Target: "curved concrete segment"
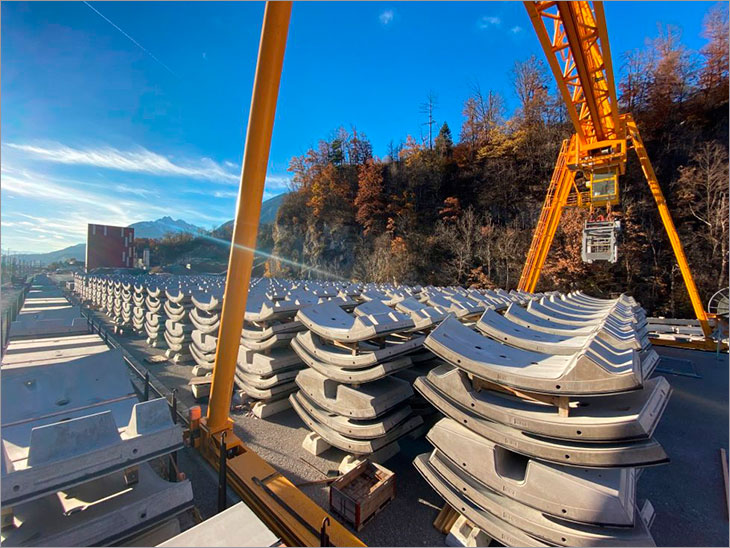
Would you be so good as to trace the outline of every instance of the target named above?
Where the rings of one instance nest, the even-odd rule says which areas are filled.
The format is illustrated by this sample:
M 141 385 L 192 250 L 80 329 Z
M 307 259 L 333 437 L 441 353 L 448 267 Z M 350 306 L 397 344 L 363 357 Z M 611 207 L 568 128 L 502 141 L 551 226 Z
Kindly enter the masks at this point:
M 261 340 L 252 340 L 241 337 L 240 341 L 240 345 L 249 350 L 256 352 L 264 352 L 276 348 L 289 347 L 292 339 L 299 333 L 295 331 L 288 333 L 277 333 L 268 338 Z
M 409 356 L 398 358 L 368 367 L 355 369 L 338 367 L 338 366 L 322 363 L 308 353 L 300 344 L 297 338 L 292 341 L 292 347 L 303 361 L 307 365 L 321 374 L 334 381 L 346 384 L 357 385 L 364 383 L 372 382 L 385 377 L 393 373 L 407 368 L 413 366 L 413 362 Z
M 386 340 L 383 347 L 365 342 L 360 343 L 356 353 L 348 349 L 326 343 L 318 336 L 309 331 L 298 333 L 292 345 L 296 350 L 295 344 L 320 361 L 329 364 L 342 368 L 349 369 L 367 368 L 421 349 L 425 340 L 423 336 L 406 340 L 394 338 Z
M 303 392 L 299 391 L 292 395 L 314 420 L 349 438 L 358 439 L 371 439 L 383 437 L 393 428 L 408 418 L 412 413 L 411 407 L 406 404 L 395 408 L 376 419 L 366 420 L 356 420 L 333 413 L 322 408 L 307 398 Z
M 448 312 L 437 306 L 429 306 L 420 302 L 413 297 L 408 297 L 399 302 L 395 306 L 396 310 L 410 316 L 414 323 L 417 330 L 428 329 L 440 322 L 448 315 Z
M 194 330 L 191 334 L 191 339 L 194 345 L 203 353 L 215 353 L 217 346 L 217 337 L 213 335 L 204 333 L 198 330 Z
M 548 354 L 563 355 L 571 355 L 581 350 L 591 339 L 596 334 L 567 336 L 541 332 L 515 323 L 493 310 L 486 310 L 477 322 L 476 327 L 481 333 L 499 341 L 514 347 Z M 510 306 L 520 306 L 514 304 Z
M 640 388 L 642 379 L 641 370 L 638 354 L 632 350 L 613 352 L 605 346 L 594 340 L 573 356 L 557 356 L 509 347 L 477 333 L 453 318 L 446 318 L 426 339 L 425 346 L 442 359 L 488 381 L 538 393 L 569 395 L 583 395 L 612 393 Z
M 202 351 L 193 343 L 189 345 L 189 350 L 192 357 L 196 364 L 200 366 L 205 370 L 212 371 L 214 364 L 215 356 L 215 352 L 206 353 Z M 194 376 L 197 373 L 193 372 Z
M 405 381 L 391 376 L 365 384 L 356 389 L 346 385 L 340 384 L 311 369 L 304 369 L 297 374 L 296 383 L 309 399 L 324 409 L 340 415 L 357 419 L 374 419 L 384 414 L 413 395 L 413 391 L 410 384 Z
M 614 347 L 620 349 L 631 348 L 640 349 L 648 345 L 648 337 L 640 335 L 633 330 L 621 329 L 611 322 L 600 322 L 582 327 L 563 324 L 537 315 L 516 304 L 512 304 L 505 313 L 505 318 L 530 330 L 565 336 L 588 336 L 595 332 L 596 336 L 605 340 Z
M 485 511 L 480 508 L 436 472 L 429 463 L 429 452 L 415 457 L 414 466 L 430 486 L 453 508 L 468 519 L 491 537 L 505 546 L 542 547 L 547 544 L 531 536 L 495 515 Z
M 568 417 L 558 415 L 557 408 L 540 403 L 532 402 L 507 394 L 494 391 L 474 389 L 466 373 L 445 363 L 431 370 L 426 377 L 418 380 L 419 386 L 425 383 L 451 400 L 459 402 L 478 416 L 531 433 L 547 437 L 582 441 L 607 441 L 641 439 L 651 437 L 669 400 L 672 388 L 663 376 L 648 380 L 642 389 L 625 393 L 587 398 L 571 409 Z
M 324 439 L 327 443 L 344 451 L 355 454 L 364 455 L 377 451 L 418 427 L 424 422 L 420 416 L 412 416 L 391 429 L 382 437 L 371 439 L 355 439 L 347 437 L 314 419 L 299 402 L 295 395 L 290 395 L 290 403 L 305 424 L 313 431 Z
M 641 324 L 633 323 L 605 315 L 598 315 L 592 318 L 580 317 L 567 311 L 559 311 L 554 308 L 550 308 L 536 300 L 528 302 L 527 309 L 533 315 L 547 319 L 552 322 L 567 325 L 582 327 L 589 325 L 597 325 L 604 322 L 612 325 L 621 330 L 628 331 L 635 331 L 640 335 L 644 335 Z
M 221 310 L 223 293 L 222 292 L 218 293 L 194 292 L 191 295 L 191 301 L 197 309 L 210 313 Z
M 263 354 L 247 350 L 240 346 L 237 358 L 238 367 L 251 374 L 263 376 L 269 376 L 294 368 L 298 369 L 304 367 L 302 361 L 298 355 L 290 348 L 283 347 L 274 349 L 269 354 Z
M 238 368 L 236 375 L 248 386 L 260 390 L 267 390 L 286 383 L 291 383 L 298 373 L 298 369 L 292 369 L 280 372 L 270 376 L 265 377 L 247 372 L 241 368 Z
M 309 329 L 325 339 L 343 342 L 355 342 L 368 340 L 395 332 L 414 328 L 414 323 L 409 317 L 392 309 L 387 313 L 354 316 L 344 312 L 340 306 L 332 302 L 327 302 L 303 309 L 297 313 L 296 318 Z
M 462 493 L 484 511 L 497 515 L 521 530 L 550 544 L 564 546 L 655 546 L 654 541 L 645 524 L 634 507 L 635 519 L 632 527 L 607 527 L 571 522 L 547 516 L 540 511 L 502 495 L 480 484 L 462 470 L 436 449 L 428 459 L 430 467 L 446 481 L 460 489 Z
M 509 447 L 520 454 L 562 464 L 574 466 L 603 468 L 645 466 L 666 462 L 668 458 L 661 445 L 652 438 L 638 441 L 616 441 L 608 443 L 590 443 L 566 440 L 551 439 L 526 433 L 511 427 L 484 418 L 476 414 L 461 402 L 456 402 L 435 389 L 428 383 L 418 379 L 414 386 L 427 400 L 443 414 L 499 445 Z
M 636 475 L 634 468 L 605 469 L 572 467 L 545 463 L 513 452 L 473 432 L 449 418 L 444 418 L 434 425 L 427 435 L 427 440 L 463 472 L 492 490 L 541 511 L 559 518 L 577 522 L 617 526 L 632 526 L 634 522 Z
M 297 385 L 294 381 L 282 383 L 267 389 L 259 389 L 247 383 L 245 378 L 242 377 L 239 369 L 236 369 L 234 380 L 237 386 L 250 397 L 259 400 L 270 400 L 275 398 L 278 399 L 289 394 L 297 389 Z
M 244 339 L 255 341 L 262 341 L 271 337 L 277 334 L 302 331 L 304 327 L 300 321 L 293 321 L 289 322 L 277 323 L 265 326 L 259 326 L 253 323 L 246 322 L 243 327 L 241 337 Z

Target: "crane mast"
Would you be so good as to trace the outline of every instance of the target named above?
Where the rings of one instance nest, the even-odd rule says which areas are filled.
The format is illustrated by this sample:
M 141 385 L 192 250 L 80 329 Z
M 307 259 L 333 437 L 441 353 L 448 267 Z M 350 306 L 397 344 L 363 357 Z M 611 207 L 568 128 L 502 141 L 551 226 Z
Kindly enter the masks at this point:
M 637 155 L 679 265 L 693 308 L 707 339 L 711 337 L 711 328 L 670 213 L 632 114 L 620 114 L 603 5 L 601 1 L 525 1 L 525 6 L 544 52 L 575 131 L 573 136 L 563 142 L 521 276 L 518 288 L 530 292 L 534 291 L 565 207 L 604 208 L 611 214 L 611 207 L 619 205 L 619 176 L 625 173 L 628 149 L 633 148 Z M 588 190 L 581 190 L 575 180 L 580 173 Z M 602 230 L 606 227 L 589 227 L 589 222 L 584 231 L 584 252 L 586 234 L 589 228 Z M 605 225 L 611 230 L 612 220 L 593 225 Z

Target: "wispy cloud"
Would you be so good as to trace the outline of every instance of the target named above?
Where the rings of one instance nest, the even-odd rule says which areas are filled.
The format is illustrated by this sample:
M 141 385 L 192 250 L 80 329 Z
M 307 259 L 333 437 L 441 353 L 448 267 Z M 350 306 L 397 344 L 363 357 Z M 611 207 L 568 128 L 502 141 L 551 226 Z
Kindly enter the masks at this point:
M 478 20 L 477 24 L 480 29 L 486 29 L 490 27 L 497 26 L 501 25 L 501 18 L 494 16 L 483 16 Z
M 132 151 L 118 149 L 110 147 L 87 149 L 74 148 L 58 144 L 51 146 L 42 146 L 8 143 L 7 146 L 46 161 L 64 164 L 92 166 L 128 172 L 145 173 L 166 176 L 188 177 L 228 183 L 236 183 L 240 179 L 237 174 L 232 173 L 216 162 L 208 158 L 202 158 L 194 162 L 176 163 L 166 157 L 143 148 Z
M 84 4 L 92 10 L 113 27 L 117 30 L 151 58 L 172 74 L 177 77 L 177 74 L 164 63 L 148 50 L 117 25 L 99 11 L 88 2 L 84 0 Z
M 523 28 L 519 26 L 515 26 L 510 29 L 510 30 L 513 34 L 517 34 L 522 32 Z
M 390 24 L 393 20 L 394 18 L 394 14 L 393 10 L 386 10 L 379 14 L 379 19 L 381 23 L 381 24 L 386 25 Z

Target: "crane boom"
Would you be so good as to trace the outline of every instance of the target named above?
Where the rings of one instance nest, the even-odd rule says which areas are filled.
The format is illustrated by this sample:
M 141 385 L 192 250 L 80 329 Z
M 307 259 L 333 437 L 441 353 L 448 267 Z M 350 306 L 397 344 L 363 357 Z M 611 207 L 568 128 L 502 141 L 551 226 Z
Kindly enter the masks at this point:
M 588 1 L 570 2 L 540 1 L 527 1 L 525 5 L 548 61 L 576 132 L 581 146 L 619 138 L 618 104 L 615 89 L 613 70 L 607 36 L 604 12 L 598 1 L 595 12 Z

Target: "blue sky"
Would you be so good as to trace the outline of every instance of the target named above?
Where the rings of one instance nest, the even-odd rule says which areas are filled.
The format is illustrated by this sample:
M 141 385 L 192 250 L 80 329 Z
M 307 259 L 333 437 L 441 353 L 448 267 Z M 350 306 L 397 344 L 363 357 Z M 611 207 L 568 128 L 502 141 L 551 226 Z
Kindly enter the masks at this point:
M 124 225 L 167 215 L 209 228 L 232 219 L 264 4 L 257 2 L 2 2 L 2 52 L 2 248 L 17 251 L 49 251 L 84 241 L 87 222 Z M 504 94 L 509 113 L 517 106 L 509 79 L 514 61 L 543 55 L 522 2 L 302 2 L 294 4 L 273 138 L 265 198 L 287 191 L 289 158 L 302 153 L 341 126 L 366 132 L 379 156 L 385 155 L 389 143 L 423 131 L 419 107 L 430 90 L 438 97 L 437 121 L 447 121 L 456 137 L 461 124 L 461 109 L 473 83 Z M 605 6 L 615 67 L 620 67 L 622 52 L 643 46 L 646 38 L 656 36 L 658 21 L 681 26 L 685 45 L 696 50 L 705 43 L 700 36 L 702 19 L 712 2 L 608 2 Z

